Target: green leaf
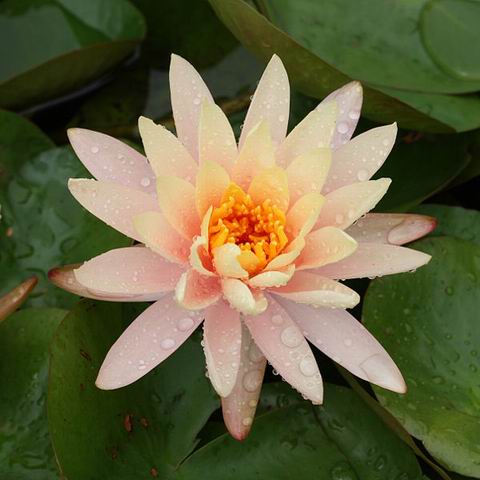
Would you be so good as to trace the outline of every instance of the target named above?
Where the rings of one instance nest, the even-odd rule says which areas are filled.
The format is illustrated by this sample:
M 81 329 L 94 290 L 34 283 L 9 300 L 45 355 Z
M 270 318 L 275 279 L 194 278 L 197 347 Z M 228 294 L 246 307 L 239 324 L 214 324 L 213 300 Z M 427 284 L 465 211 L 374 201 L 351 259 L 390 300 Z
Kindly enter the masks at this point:
M 257 418 L 250 435 L 245 442 L 239 443 L 226 434 L 209 443 L 190 456 L 179 470 L 179 479 L 186 480 L 202 478 L 217 479 L 295 479 L 328 478 L 334 480 L 346 480 L 367 479 L 371 480 L 414 479 L 423 478 L 414 455 L 350 389 L 326 384 L 326 394 L 324 407 L 313 407 L 308 403 L 301 400 L 284 403 L 282 408 L 278 408 Z
M 142 39 L 145 33 L 144 18 L 127 0 L 6 0 L 0 3 L 0 56 L 2 60 L 0 67 L 0 105 L 9 108 L 21 108 L 56 97 L 71 91 L 98 77 L 127 56 Z
M 0 191 L 0 204 L 2 204 L 2 221 L 0 225 L 0 276 L 2 280 L 1 290 L 6 291 L 22 281 L 26 276 L 37 275 L 39 284 L 27 302 L 31 305 L 68 306 L 78 298 L 50 284 L 46 276 L 49 269 L 59 265 L 81 262 L 112 248 L 130 245 L 131 241 L 99 220 L 82 208 L 68 192 L 67 182 L 70 177 L 90 177 L 71 149 L 66 147 L 47 150 L 26 161 L 12 165 L 7 156 L 7 169 L 14 168 L 6 185 Z M 24 140 L 19 138 L 17 149 L 21 151 Z M 3 165 L 3 155 L 0 159 L 0 165 Z M 0 138 L 5 134 L 1 131 Z M 11 159 L 17 158 L 12 154 Z
M 421 440 L 429 452 L 448 468 L 462 474 L 476 477 L 480 477 L 480 383 L 479 379 L 480 359 L 480 336 L 478 283 L 480 276 L 480 246 L 457 238 L 439 237 L 416 242 L 415 247 L 432 255 L 432 261 L 414 274 L 403 274 L 378 279 L 372 282 L 366 296 L 363 311 L 363 320 L 366 326 L 387 349 L 405 376 L 409 390 L 406 395 L 401 396 L 378 388 L 374 389 L 378 399 L 404 426 L 411 434 Z
M 93 384 L 100 366 L 108 350 L 128 324 L 122 316 L 122 307 L 118 304 L 81 301 L 61 324 L 51 348 L 51 368 L 48 397 L 49 425 L 55 452 L 64 475 L 71 479 L 149 479 L 157 474 L 161 479 L 170 474 L 195 446 L 197 434 L 218 405 L 218 400 L 205 376 L 205 363 L 202 349 L 197 337 L 190 339 L 166 361 L 133 385 L 114 391 L 101 391 Z
M 465 139 L 461 136 L 432 136 L 426 135 L 410 144 L 404 139 L 395 145 L 387 160 L 374 177 L 378 178 L 385 177 L 392 178 L 393 182 L 387 193 L 377 206 L 377 211 L 405 211 L 417 205 L 450 183 L 465 167 L 469 161 Z
M 242 0 L 209 0 L 219 17 L 238 39 L 264 61 L 268 61 L 273 53 L 277 53 L 282 59 L 295 86 L 304 94 L 321 99 L 332 91 L 348 82 L 351 78 L 335 68 L 323 58 L 304 46 L 265 18 Z M 381 87 L 372 87 L 367 84 L 363 86 L 365 99 L 363 112 L 365 116 L 375 121 L 385 123 L 397 121 L 401 127 L 433 132 L 462 131 L 480 127 L 480 100 L 474 96 L 460 97 L 456 96 L 425 94 Z
M 2 381 L 0 392 L 0 477 L 5 479 L 26 480 L 53 480 L 59 478 L 57 472 L 46 419 L 46 391 L 48 371 L 48 349 L 52 336 L 66 312 L 58 309 L 26 309 L 12 315 L 0 325 L 0 377 Z
M 478 27 L 480 19 L 480 3 L 469 0 L 429 0 L 422 10 L 420 27 L 423 41 L 434 61 L 447 73 L 463 80 L 480 80 L 480 53 L 478 48 L 471 47 L 480 44 L 480 31 Z
M 480 245 L 480 212 L 459 207 L 442 205 L 428 204 L 420 205 L 413 210 L 418 213 L 435 217 L 438 222 L 437 226 L 430 236 L 443 236 L 448 235 L 472 242 Z
M 453 77 L 437 66 L 424 48 L 418 27 L 421 11 L 427 0 L 387 2 L 383 0 L 338 0 L 334 2 L 327 0 L 272 0 L 269 4 L 275 23 L 302 45 L 331 65 L 347 75 L 374 86 L 392 87 L 397 89 L 431 93 L 456 93 L 473 92 L 480 89 L 480 82 L 470 81 Z M 445 18 L 441 20 L 445 28 L 452 28 L 452 23 Z M 446 33 L 442 31 L 444 42 L 449 41 Z M 467 49 L 465 56 L 469 54 L 472 49 Z M 478 15 L 471 20 L 479 19 Z

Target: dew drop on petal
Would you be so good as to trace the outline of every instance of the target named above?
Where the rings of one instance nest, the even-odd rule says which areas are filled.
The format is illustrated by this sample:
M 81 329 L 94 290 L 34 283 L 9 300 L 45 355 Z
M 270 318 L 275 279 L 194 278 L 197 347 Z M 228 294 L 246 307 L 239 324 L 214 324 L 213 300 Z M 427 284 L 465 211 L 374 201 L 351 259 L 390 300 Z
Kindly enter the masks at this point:
M 160 342 L 160 346 L 164 349 L 170 349 L 174 347 L 175 345 L 175 340 L 171 338 L 165 338 Z
M 337 126 L 337 130 L 340 134 L 344 134 L 347 133 L 348 129 L 348 124 L 344 122 L 340 122 Z
M 178 320 L 177 324 L 177 328 L 182 332 L 190 330 L 193 327 L 194 323 L 193 319 L 189 317 L 185 317 Z
M 306 376 L 312 376 L 316 373 L 317 369 L 316 363 L 313 357 L 307 356 L 301 360 L 299 367 L 302 374 Z
M 99 152 L 99 148 L 100 147 L 94 146 L 91 148 L 91 152 L 95 154 Z
M 148 187 L 149 186 L 151 182 L 150 178 L 146 177 L 143 177 L 140 182 L 141 186 L 146 187 Z
M 282 331 L 281 336 L 281 340 L 284 345 L 291 348 L 295 348 L 301 344 L 303 337 L 299 331 L 293 326 L 289 326 Z
M 361 170 L 359 170 L 357 174 L 357 177 L 359 181 L 364 181 L 368 179 L 368 171 L 363 169 Z
M 255 392 L 261 384 L 262 380 L 262 372 L 259 370 L 253 370 L 246 373 L 243 378 L 243 386 L 246 391 L 251 392 Z

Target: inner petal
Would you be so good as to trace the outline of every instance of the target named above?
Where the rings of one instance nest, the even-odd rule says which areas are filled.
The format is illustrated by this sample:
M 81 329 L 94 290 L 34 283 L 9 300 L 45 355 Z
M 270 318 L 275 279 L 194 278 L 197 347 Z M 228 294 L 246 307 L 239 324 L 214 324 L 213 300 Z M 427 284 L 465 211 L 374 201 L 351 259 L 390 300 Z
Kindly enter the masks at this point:
M 220 205 L 213 209 L 209 226 L 209 247 L 211 251 L 228 243 L 237 245 L 241 252 L 238 258 L 240 264 L 250 275 L 260 272 L 274 258 L 283 250 L 288 243 L 288 238 L 285 232 L 286 216 L 284 210 L 268 197 L 260 203 L 254 202 L 249 194 L 236 184 L 232 182 L 224 192 Z

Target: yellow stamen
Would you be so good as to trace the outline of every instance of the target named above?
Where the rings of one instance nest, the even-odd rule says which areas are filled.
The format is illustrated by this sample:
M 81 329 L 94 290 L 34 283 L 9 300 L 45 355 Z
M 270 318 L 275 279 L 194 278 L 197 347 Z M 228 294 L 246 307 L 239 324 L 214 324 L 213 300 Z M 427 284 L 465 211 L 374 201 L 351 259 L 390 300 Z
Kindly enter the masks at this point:
M 252 275 L 262 269 L 281 252 L 288 242 L 288 238 L 285 232 L 286 214 L 269 199 L 264 200 L 261 205 L 255 205 L 250 196 L 243 191 L 239 186 L 232 182 L 224 192 L 220 206 L 214 209 L 211 216 L 209 231 L 209 245 L 211 250 L 226 243 L 236 243 L 242 251 L 239 259 L 241 266 Z

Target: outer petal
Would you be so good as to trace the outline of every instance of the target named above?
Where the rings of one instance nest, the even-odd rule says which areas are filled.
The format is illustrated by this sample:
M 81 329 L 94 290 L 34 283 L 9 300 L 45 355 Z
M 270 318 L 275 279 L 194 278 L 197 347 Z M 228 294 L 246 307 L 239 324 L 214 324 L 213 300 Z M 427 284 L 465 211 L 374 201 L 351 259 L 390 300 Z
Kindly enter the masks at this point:
M 359 242 L 376 243 L 382 243 L 396 245 L 400 245 L 411 242 L 426 235 L 435 229 L 437 222 L 435 218 L 429 216 L 413 214 L 406 214 L 396 213 L 392 214 L 370 213 L 348 228 L 347 233 Z
M 338 309 L 312 308 L 308 306 L 298 304 L 279 298 L 278 301 L 295 321 L 306 336 L 314 345 L 331 358 L 361 378 L 393 391 L 400 393 L 406 393 L 406 386 L 401 374 L 392 359 L 379 343 L 354 317 L 344 310 Z
M 161 213 L 155 212 L 146 212 L 134 217 L 133 222 L 136 230 L 141 240 L 148 248 L 162 256 L 169 261 L 182 264 L 187 263 L 190 246 L 190 241 L 181 236 L 170 224 Z
M 232 178 L 242 189 L 247 190 L 253 178 L 259 174 L 264 169 L 273 167 L 275 163 L 274 149 L 268 124 L 265 120 L 255 126 L 246 137 L 244 144 L 234 164 L 232 172 Z
M 213 250 L 214 264 L 216 272 L 222 277 L 243 278 L 248 278 L 248 271 L 242 268 L 239 258 L 242 252 L 238 245 L 231 243 L 227 243 L 218 247 Z
M 184 180 L 177 177 L 162 176 L 157 178 L 157 189 L 158 201 L 161 210 L 167 220 L 177 232 L 190 241 L 200 230 L 200 220 L 196 209 L 195 200 L 195 188 L 191 184 Z
M 338 115 L 336 128 L 331 142 L 332 148 L 336 149 L 347 142 L 351 137 L 356 127 L 360 114 L 363 98 L 363 93 L 361 84 L 357 81 L 353 81 L 328 95 L 317 108 L 334 100 L 338 103 Z
M 247 283 L 252 287 L 257 288 L 280 287 L 287 284 L 292 277 L 295 271 L 295 265 L 290 265 L 282 270 L 266 270 L 260 273 L 249 279 Z
M 188 310 L 201 310 L 217 302 L 221 296 L 221 291 L 220 280 L 216 277 L 202 275 L 192 268 L 181 276 L 175 288 L 175 298 L 180 306 Z
M 360 299 L 359 295 L 351 289 L 340 283 L 324 277 L 308 272 L 297 272 L 286 286 L 270 289 L 271 293 L 281 296 L 298 303 L 306 303 L 315 306 L 338 308 L 352 308 L 359 303 Z
M 233 308 L 246 315 L 256 315 L 261 312 L 265 311 L 268 305 L 267 299 L 262 294 L 257 292 L 254 294 L 248 286 L 240 280 L 232 278 L 227 278 L 222 281 L 223 294 Z
M 287 129 L 289 113 L 290 90 L 287 73 L 280 59 L 277 55 L 273 55 L 263 74 L 255 92 L 250 106 L 246 116 L 239 142 L 241 148 L 247 136 L 260 121 L 266 120 L 270 126 L 273 144 L 278 145 L 284 140 Z
M 155 193 L 155 175 L 145 157 L 129 146 L 114 138 L 98 132 L 77 128 L 70 128 L 67 133 L 71 144 L 78 157 L 93 176 L 99 180 L 117 183 L 136 190 L 151 194 Z
M 317 268 L 329 264 L 337 262 L 351 255 L 356 249 L 358 245 L 354 239 L 338 228 L 332 227 L 324 227 L 307 235 L 305 239 L 305 245 L 296 263 L 297 269 Z
M 198 172 L 196 183 L 196 204 L 198 213 L 201 219 L 211 206 L 217 207 L 220 205 L 223 194 L 230 183 L 230 179 L 226 170 L 219 164 L 209 160 L 205 160 L 201 165 Z
M 107 295 L 117 295 L 142 296 L 144 301 L 150 301 L 158 299 L 165 293 L 173 290 L 183 271 L 180 267 L 167 261 L 147 248 L 141 247 L 128 247 L 109 251 L 86 262 L 74 271 L 75 277 L 78 282 L 88 289 L 101 292 Z
M 284 309 L 278 303 L 271 301 L 267 310 L 263 313 L 254 317 L 248 316 L 244 320 L 255 342 L 265 356 L 275 369 L 281 374 L 283 378 L 308 399 L 317 404 L 321 404 L 323 400 L 323 388 L 321 376 L 315 359 L 308 344 L 299 328 Z
M 318 228 L 325 226 L 335 226 L 342 229 L 346 229 L 359 218 L 373 208 L 385 194 L 391 182 L 387 177 L 382 179 L 367 181 L 369 182 L 356 183 L 342 187 L 326 195 L 326 201 L 316 226 Z
M 130 384 L 142 377 L 168 357 L 188 338 L 196 327 L 201 323 L 204 315 L 200 312 L 187 312 L 178 306 L 172 296 L 168 295 L 155 303 L 144 311 L 125 331 L 111 348 L 106 357 L 100 369 L 96 382 L 97 387 L 107 390 L 119 388 Z
M 131 238 L 142 241 L 134 226 L 133 221 L 134 217 L 147 211 L 153 211 L 158 210 L 158 204 L 155 196 L 132 189 L 119 184 L 89 179 L 70 179 L 68 183 L 68 188 L 77 201 L 85 208 L 108 225 Z
M 164 126 L 155 124 L 153 121 L 145 117 L 141 116 L 138 123 L 140 132 L 147 157 L 156 176 L 171 175 L 182 178 L 193 183 L 198 166 L 196 162 L 189 153 L 181 142 L 169 131 Z
M 309 114 L 290 132 L 288 136 L 278 149 L 276 155 L 277 164 L 283 167 L 287 167 L 291 161 L 297 157 L 310 151 L 315 148 L 324 148 L 330 146 L 333 136 L 337 115 L 337 103 L 333 101 L 326 104 L 323 104 Z
M 294 202 L 304 195 L 311 192 L 320 194 L 329 170 L 331 161 L 331 150 L 326 148 L 316 148 L 296 158 L 291 162 L 286 170 L 287 174 L 291 201 Z
M 230 171 L 237 154 L 237 147 L 235 137 L 229 121 L 219 106 L 209 100 L 205 99 L 202 105 L 200 116 L 199 133 L 199 156 L 200 164 L 208 160 L 213 161 Z
M 180 141 L 183 143 L 194 159 L 198 159 L 198 139 L 200 111 L 203 100 L 206 99 L 213 103 L 213 99 L 207 87 L 198 73 L 192 65 L 184 59 L 176 55 L 172 55 L 169 75 L 171 96 L 171 100 L 177 135 Z
M 241 335 L 242 331 L 239 313 L 231 309 L 228 303 L 223 301 L 205 310 L 204 335 L 204 348 L 209 376 L 211 382 L 217 393 L 222 397 L 228 396 L 232 391 L 235 385 L 240 365 L 241 357 Z
M 399 273 L 414 270 L 428 263 L 431 258 L 430 255 L 415 250 L 397 246 L 367 243 L 360 243 L 357 249 L 353 254 L 341 261 L 315 269 L 314 272 L 330 278 L 341 279 L 362 278 L 367 277 L 371 278 L 386 275 Z
M 275 205 L 283 211 L 287 210 L 289 202 L 289 196 L 288 181 L 286 173 L 282 168 L 277 167 L 273 167 L 264 170 L 252 180 L 248 192 L 254 203 L 259 204 L 268 199 Z
M 0 322 L 6 318 L 21 306 L 26 300 L 31 292 L 38 282 L 37 277 L 34 276 L 21 283 L 5 294 L 0 298 Z
M 222 398 L 222 408 L 224 420 L 227 428 L 231 435 L 238 440 L 242 440 L 246 438 L 250 430 L 252 424 L 261 390 L 266 364 L 266 359 L 255 344 L 247 328 L 242 324 L 240 367 L 232 393 L 228 397 Z
M 297 201 L 287 213 L 286 228 L 286 232 L 289 238 L 295 238 L 298 236 L 304 236 L 308 234 L 314 226 L 320 214 L 320 212 L 325 202 L 325 198 L 321 195 L 316 193 L 309 193 L 297 200 Z
M 334 152 L 332 165 L 324 189 L 324 193 L 328 193 L 345 185 L 351 184 L 360 181 L 362 182 L 370 179 L 383 164 L 392 149 L 394 145 L 397 132 L 397 126 L 395 122 L 394 124 L 380 127 L 369 130 L 363 133 L 344 145 Z

